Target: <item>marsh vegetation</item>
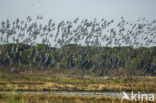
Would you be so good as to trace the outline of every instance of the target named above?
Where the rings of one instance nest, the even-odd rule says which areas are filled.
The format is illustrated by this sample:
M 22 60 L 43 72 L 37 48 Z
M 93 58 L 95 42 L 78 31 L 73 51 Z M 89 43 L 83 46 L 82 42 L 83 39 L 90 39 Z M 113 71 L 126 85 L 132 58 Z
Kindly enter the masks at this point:
M 71 91 L 76 92 L 76 91 L 91 92 L 115 92 L 120 93 L 124 91 L 128 92 L 133 91 L 135 92 L 140 91 L 146 93 L 156 93 L 156 25 L 156 20 L 148 20 L 145 18 L 140 18 L 134 22 L 128 22 L 122 17 L 117 23 L 113 20 L 108 20 L 104 19 L 98 20 L 97 19 L 91 20 L 85 19 L 81 20 L 77 18 L 72 21 L 66 21 L 56 22 L 51 18 L 47 23 L 43 23 L 43 17 L 39 16 L 34 20 L 30 16 L 21 21 L 18 17 L 15 21 L 6 20 L 1 21 L 0 30 L 0 91 L 15 91 L 13 92 L 22 91 L 35 91 L 40 92 L 47 91 L 51 92 L 56 91 L 63 91 L 67 92 Z M 0 94 L 0 102 L 5 103 L 55 103 L 105 103 L 121 103 L 121 98 L 97 97 L 66 96 L 59 96 L 47 94 L 46 95 L 40 94 L 4 94 Z M 134 103 L 129 101 L 125 101 L 125 103 Z

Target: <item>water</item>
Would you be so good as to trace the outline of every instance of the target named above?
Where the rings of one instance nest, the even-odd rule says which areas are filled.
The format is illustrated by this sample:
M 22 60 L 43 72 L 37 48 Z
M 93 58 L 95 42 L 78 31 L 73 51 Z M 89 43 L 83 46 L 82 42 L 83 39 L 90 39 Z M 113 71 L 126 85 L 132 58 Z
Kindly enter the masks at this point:
M 48 94 L 52 95 L 65 96 L 84 96 L 99 97 L 104 97 L 119 98 L 123 96 L 123 94 L 122 93 L 118 93 L 112 92 L 113 93 L 103 92 L 64 92 L 58 91 L 60 92 L 55 92 L 41 91 L 37 92 L 31 91 L 26 91 L 12 92 L 8 91 L 7 93 L 6 91 L 4 92 L 0 91 L 0 94 Z M 127 94 L 130 95 L 130 93 Z M 146 93 L 149 94 L 151 93 Z M 156 94 L 154 94 L 155 95 L 156 97 Z
M 55 92 L 41 91 L 37 92 L 31 91 L 17 91 L 19 92 L 12 91 L 14 92 L 6 91 L 4 92 L 0 91 L 0 94 L 49 94 L 53 95 L 66 96 L 86 96 L 99 97 L 97 96 L 101 97 L 99 96 L 108 97 L 120 97 L 123 95 L 120 93 L 112 93 L 98 92 L 62 92 L 58 91 L 60 92 Z

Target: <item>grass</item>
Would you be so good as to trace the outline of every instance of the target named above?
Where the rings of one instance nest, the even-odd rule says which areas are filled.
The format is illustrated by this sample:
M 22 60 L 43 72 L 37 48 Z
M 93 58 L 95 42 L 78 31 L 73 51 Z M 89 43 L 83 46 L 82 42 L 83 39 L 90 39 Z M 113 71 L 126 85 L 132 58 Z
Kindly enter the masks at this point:
M 120 98 L 114 98 L 98 97 L 89 97 L 73 96 L 61 96 L 45 95 L 40 94 L 30 95 L 30 94 L 28 95 L 24 94 L 26 95 L 22 95 L 14 94 L 10 95 L 2 94 L 4 95 L 0 95 L 0 103 L 156 103 L 156 102 L 139 102 L 124 100 L 122 102 Z
M 138 92 L 139 91 L 142 93 L 148 92 L 149 93 L 156 93 L 156 77 L 152 77 L 148 76 L 144 77 L 143 76 L 139 77 L 139 76 L 131 78 L 132 79 L 119 79 L 115 77 L 90 77 L 86 76 L 83 79 L 77 76 L 73 75 L 67 76 L 66 74 L 62 74 L 50 72 L 47 74 L 44 72 L 32 72 L 28 71 L 26 72 L 16 73 L 12 73 L 0 72 L 0 91 L 52 91 L 88 91 L 113 92 L 130 91 L 134 91 Z M 22 95 L 16 94 L 0 94 L 0 103 L 156 103 L 156 102 L 136 102 L 126 101 L 126 100 L 121 102 L 120 98 L 99 97 L 95 97 L 85 96 L 86 97 L 78 96 L 64 96 L 66 95 L 59 96 L 47 94 L 20 94 Z
M 156 92 L 156 77 L 134 77 L 130 79 L 121 79 L 105 77 L 95 78 L 94 77 L 81 79 L 82 78 L 71 78 L 64 76 L 63 78 L 62 73 L 59 79 L 53 76 L 49 76 L 41 75 L 40 76 L 34 75 L 36 74 L 29 76 L 31 75 L 21 73 L 15 74 L 1 73 L 0 76 L 0 90 L 7 91 L 50 91 L 94 91 L 113 92 L 128 91 L 132 91 L 151 92 Z

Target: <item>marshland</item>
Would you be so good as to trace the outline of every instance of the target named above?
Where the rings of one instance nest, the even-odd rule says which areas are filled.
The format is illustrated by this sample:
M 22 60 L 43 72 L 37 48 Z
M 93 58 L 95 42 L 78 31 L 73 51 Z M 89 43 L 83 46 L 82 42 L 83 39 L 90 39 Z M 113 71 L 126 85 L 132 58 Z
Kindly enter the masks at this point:
M 140 91 L 143 93 L 151 93 L 155 94 L 156 90 L 156 50 L 155 43 L 155 30 L 156 20 L 146 23 L 141 23 L 147 19 L 144 18 L 140 19 L 140 24 L 131 24 L 125 21 L 123 17 L 116 27 L 120 29 L 118 33 L 113 28 L 106 32 L 111 34 L 109 35 L 102 34 L 102 30 L 105 30 L 114 20 L 109 21 L 102 19 L 99 25 L 95 20 L 91 21 L 85 20 L 78 22 L 78 17 L 73 21 L 61 21 L 58 25 L 52 22 L 51 18 L 48 23 L 44 25 L 39 25 L 37 21 L 33 23 L 31 17 L 27 17 L 25 21 L 17 19 L 11 24 L 9 20 L 1 22 L 1 26 L 0 30 L 2 35 L 1 34 L 0 57 L 0 89 L 1 101 L 14 102 L 41 102 L 45 101 L 58 102 L 101 102 L 105 101 L 112 102 L 121 102 L 122 92 L 125 91 L 129 93 L 132 91 L 136 92 Z M 128 25 L 134 28 L 130 31 L 128 28 L 128 34 L 124 35 L 123 32 L 126 32 L 123 25 Z M 144 28 L 148 28 L 150 37 L 143 34 L 145 33 Z M 56 44 L 52 46 L 49 37 L 53 38 Z M 80 23 L 78 27 L 73 29 L 72 26 L 75 23 Z M 82 45 L 79 41 L 79 39 L 87 43 Z M 37 38 L 42 39 L 42 43 L 38 43 Z M 137 43 L 137 39 L 143 39 L 145 40 Z M 89 33 L 88 29 L 89 27 L 93 29 Z M 97 38 L 95 40 L 89 39 L 93 37 Z M 40 20 L 41 16 L 35 19 Z M 56 34 L 51 33 L 56 30 Z
M 18 12 L 16 18 L 9 17 L 6 7 L 12 7 L 12 4 L 8 4 L 7 1 L 1 1 L 0 6 L 6 9 L 4 11 L 0 10 L 0 14 L 3 14 L 3 19 L 0 19 L 0 103 L 156 103 L 156 20 L 154 15 L 152 12 L 153 18 L 149 18 L 151 9 L 149 13 L 144 11 L 146 15 L 138 17 L 139 13 L 136 9 L 136 14 L 127 3 L 131 4 L 132 2 L 127 1 L 124 5 L 120 6 L 123 10 L 123 12 L 117 10 L 117 8 L 113 9 L 119 12 L 116 14 L 113 10 L 112 19 L 109 13 L 100 17 L 95 14 L 101 13 L 99 7 L 102 5 L 91 1 L 89 3 L 96 5 L 97 8 L 90 8 L 95 15 L 95 18 L 91 18 L 87 16 L 84 18 L 83 13 L 86 9 L 81 10 L 80 14 L 71 19 L 69 12 L 78 8 L 74 5 L 72 0 L 69 4 L 63 3 L 69 6 L 68 12 L 57 11 L 51 8 L 58 9 L 58 5 L 65 6 L 53 0 L 48 2 L 39 0 L 31 2 L 31 9 L 28 5 L 27 2 L 23 0 L 28 7 L 24 6 L 24 3 L 16 2 L 18 4 L 23 5 L 22 9 L 19 5 L 13 8 L 18 8 Z M 42 13 L 54 14 L 48 17 L 39 13 L 36 16 L 28 16 L 25 8 L 30 12 L 36 11 L 39 5 L 42 5 L 41 9 L 45 12 Z M 150 0 L 149 4 L 142 0 L 138 5 L 136 0 L 134 4 L 134 8 L 143 9 L 143 5 L 140 4 L 148 5 L 148 10 L 155 7 Z M 128 16 L 124 17 L 124 13 L 129 13 L 125 10 L 130 10 L 132 15 L 136 15 L 137 19 L 133 20 L 127 19 Z M 69 18 L 56 18 L 55 16 L 59 14 L 59 12 L 63 12 L 60 14 L 68 14 Z M 84 4 L 79 1 L 74 1 L 79 3 L 76 5 Z M 119 17 L 114 19 L 113 15 L 118 15 Z M 124 0 L 118 0 L 117 5 L 119 6 L 119 2 Z M 1 4 L 9 5 L 5 7 Z M 12 12 L 12 16 L 17 13 Z M 151 94 L 153 98 L 148 97 Z M 98 9 L 96 13 L 94 9 Z M 70 7 L 75 6 L 75 9 Z M 57 7 L 53 5 L 56 3 Z M 101 2 L 103 1 L 97 0 L 97 1 Z M 90 13 L 84 13 L 88 15 Z M 144 99 L 138 99 L 142 97 Z

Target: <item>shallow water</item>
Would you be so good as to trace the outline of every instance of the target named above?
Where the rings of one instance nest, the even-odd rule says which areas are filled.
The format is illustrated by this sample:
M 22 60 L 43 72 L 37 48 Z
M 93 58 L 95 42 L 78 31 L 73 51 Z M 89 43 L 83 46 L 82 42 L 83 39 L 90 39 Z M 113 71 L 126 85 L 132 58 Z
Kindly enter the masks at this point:
M 53 95 L 66 96 L 85 96 L 100 97 L 104 97 L 119 98 L 123 96 L 123 94 L 122 93 L 118 93 L 112 92 L 113 93 L 101 92 L 64 92 L 58 91 L 60 92 L 55 92 L 41 91 L 37 92 L 31 91 L 24 91 L 12 92 L 8 91 L 10 92 L 6 91 L 8 92 L 5 91 L 5 92 L 0 91 L 0 94 L 49 94 Z M 148 94 L 154 94 L 152 93 L 145 93 Z M 127 95 L 130 95 L 130 93 L 127 93 Z M 156 94 L 153 95 L 156 96 Z
M 16 92 L 14 91 L 12 92 L 8 91 L 10 92 L 7 91 L 5 92 L 0 92 L 0 94 L 46 94 L 57 95 L 61 96 L 59 95 L 64 96 L 91 96 L 96 97 L 100 96 L 109 97 L 120 97 L 123 95 L 120 93 L 112 93 L 98 92 L 59 92 L 61 91 L 57 92 L 49 92 L 41 91 L 37 92 L 29 91 L 20 91 Z

